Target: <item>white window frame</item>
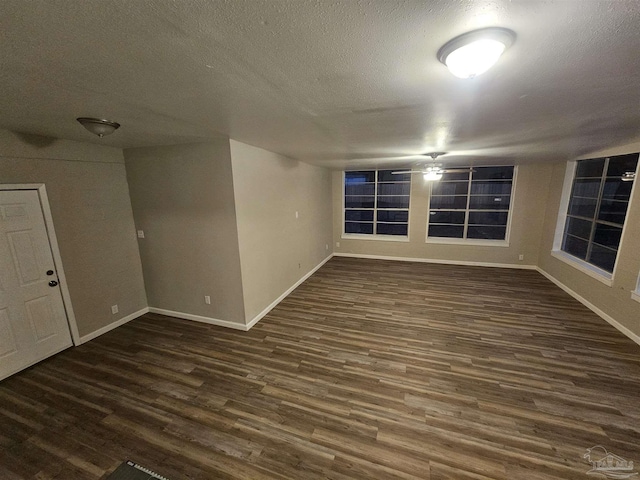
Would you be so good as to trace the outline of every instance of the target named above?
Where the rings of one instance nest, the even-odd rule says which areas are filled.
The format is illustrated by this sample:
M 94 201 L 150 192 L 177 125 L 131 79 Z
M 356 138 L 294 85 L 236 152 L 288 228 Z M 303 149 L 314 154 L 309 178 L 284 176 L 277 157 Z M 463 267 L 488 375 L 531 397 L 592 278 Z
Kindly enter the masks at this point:
M 556 228 L 551 256 L 569 265 L 587 275 L 610 287 L 612 287 L 620 258 L 620 255 L 616 255 L 616 259 L 612 273 L 593 265 L 566 252 L 561 249 L 564 235 L 564 231 L 567 219 L 567 215 L 574 178 L 578 160 L 568 161 L 565 171 L 562 193 L 557 220 Z M 629 226 L 625 215 L 625 221 L 623 225 L 621 236 L 618 248 L 618 253 L 625 241 L 625 235 Z M 630 212 L 637 181 L 634 181 L 626 213 Z M 632 298 L 638 295 L 640 301 L 640 291 L 632 292 Z M 640 169 L 640 160 L 635 175 Z
M 429 237 L 429 216 L 431 201 L 431 188 L 432 182 L 429 188 L 429 202 L 427 214 L 427 218 L 425 236 L 425 243 L 432 244 L 462 245 L 477 246 L 506 247 L 510 247 L 510 236 L 512 221 L 513 206 L 515 202 L 517 181 L 518 166 L 513 164 L 513 173 L 509 207 L 506 227 L 505 240 L 493 239 L 476 239 L 440 237 Z M 465 231 L 468 226 L 468 214 L 465 217 Z M 512 166 L 510 165 L 486 165 L 489 167 Z M 467 193 L 467 205 L 471 194 L 470 190 Z M 471 183 L 471 175 L 469 180 Z
M 345 232 L 345 228 L 346 218 L 345 214 L 346 210 L 345 205 L 345 183 L 346 171 L 342 171 L 342 188 L 341 192 L 342 204 L 342 228 L 341 239 L 368 240 L 399 242 L 409 242 L 411 219 L 411 203 L 412 180 L 409 181 L 410 186 L 409 197 L 409 206 L 406 210 L 408 211 L 407 230 L 407 235 L 365 234 L 349 233 Z M 373 212 L 374 223 L 377 222 L 377 204 L 378 170 L 390 170 L 388 169 L 361 169 L 356 171 L 376 171 L 374 196 L 375 198 Z M 404 211 L 405 209 L 383 209 L 386 210 L 400 210 Z

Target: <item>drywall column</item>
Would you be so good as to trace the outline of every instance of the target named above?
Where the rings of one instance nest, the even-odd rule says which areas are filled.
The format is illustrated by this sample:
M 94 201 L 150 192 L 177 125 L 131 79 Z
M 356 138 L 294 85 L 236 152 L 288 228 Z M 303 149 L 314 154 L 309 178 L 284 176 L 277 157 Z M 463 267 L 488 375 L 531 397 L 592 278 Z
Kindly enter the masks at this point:
M 151 310 L 215 324 L 244 328 L 244 311 L 230 152 L 228 139 L 198 144 L 128 149 L 124 151 L 136 228 L 144 232 L 144 238 L 138 238 L 149 304 Z M 205 303 L 205 296 L 210 297 L 211 304 Z

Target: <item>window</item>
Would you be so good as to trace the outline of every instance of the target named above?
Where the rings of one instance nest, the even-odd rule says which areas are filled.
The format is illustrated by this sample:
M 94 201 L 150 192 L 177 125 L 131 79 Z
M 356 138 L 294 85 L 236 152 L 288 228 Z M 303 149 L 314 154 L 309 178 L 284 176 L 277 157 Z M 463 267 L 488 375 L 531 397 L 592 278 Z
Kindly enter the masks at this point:
M 408 236 L 408 224 L 411 178 L 411 174 L 392 174 L 390 170 L 372 171 L 346 171 L 344 178 L 344 234 L 381 235 Z
M 501 166 L 499 167 L 474 167 L 468 172 L 459 172 L 445 173 L 440 181 L 432 183 L 429 212 L 427 237 L 431 239 L 436 238 L 485 240 L 506 240 L 514 173 L 514 166 Z
M 577 161 L 567 210 L 562 239 L 561 250 L 580 260 L 597 267 L 610 274 L 613 272 L 625 220 L 638 161 L 638 153 L 618 156 Z

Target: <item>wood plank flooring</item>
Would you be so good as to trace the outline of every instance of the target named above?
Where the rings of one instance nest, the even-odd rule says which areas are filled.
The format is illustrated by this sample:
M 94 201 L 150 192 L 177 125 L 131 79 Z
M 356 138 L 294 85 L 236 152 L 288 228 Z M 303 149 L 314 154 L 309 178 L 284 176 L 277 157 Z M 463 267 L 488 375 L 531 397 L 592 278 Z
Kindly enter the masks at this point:
M 70 349 L 0 383 L 0 479 L 103 479 L 125 459 L 133 460 L 174 480 L 227 478 L 480 480 L 485 479 L 586 479 L 590 465 L 582 458 L 586 448 L 599 444 L 640 466 L 640 348 L 536 272 L 342 258 L 332 259 L 247 333 L 157 315 L 149 314 L 77 348 Z

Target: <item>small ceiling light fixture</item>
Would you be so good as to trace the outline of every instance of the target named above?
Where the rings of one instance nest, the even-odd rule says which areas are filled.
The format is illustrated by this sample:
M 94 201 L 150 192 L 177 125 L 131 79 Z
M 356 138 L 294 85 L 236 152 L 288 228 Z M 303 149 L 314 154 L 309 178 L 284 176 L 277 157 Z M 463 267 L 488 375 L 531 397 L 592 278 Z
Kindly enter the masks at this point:
M 504 51 L 512 45 L 516 36 L 512 30 L 499 27 L 490 27 L 468 32 L 452 39 L 440 48 L 437 54 L 439 61 L 446 65 L 454 76 L 461 78 L 472 78 L 485 72 L 496 63 Z
M 112 122 L 107 120 L 94 118 L 84 117 L 80 117 L 76 119 L 82 126 L 90 132 L 102 138 L 103 136 L 112 134 L 114 131 L 120 127 L 120 123 Z
M 635 172 L 631 171 L 627 171 L 621 176 L 621 180 L 626 182 L 634 180 L 636 175 Z

